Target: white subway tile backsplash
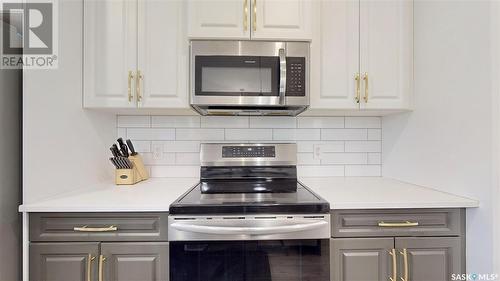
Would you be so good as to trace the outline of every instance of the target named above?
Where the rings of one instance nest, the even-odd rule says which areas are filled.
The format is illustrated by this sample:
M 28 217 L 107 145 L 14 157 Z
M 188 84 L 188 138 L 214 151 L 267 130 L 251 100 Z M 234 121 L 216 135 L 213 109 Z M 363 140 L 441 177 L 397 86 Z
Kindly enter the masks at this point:
M 298 165 L 319 165 L 321 164 L 320 159 L 315 159 L 315 158 L 313 153 L 297 153 L 297 161 Z
M 165 128 L 200 128 L 200 116 L 152 116 L 152 127 Z
M 345 117 L 345 128 L 381 128 L 381 118 L 379 117 Z
M 320 129 L 273 129 L 273 140 L 298 140 L 296 141 L 305 140 L 320 140 L 321 136 L 321 132 Z
M 151 141 L 134 141 L 133 144 L 134 148 L 136 152 L 141 153 L 151 152 Z
M 292 117 L 250 117 L 250 128 L 296 128 L 296 122 L 297 124 L 296 118 Z
M 237 116 L 231 117 L 209 116 L 205 117 L 195 116 L 117 116 L 117 136 L 133 139 L 136 150 L 142 154 L 152 177 L 199 177 L 199 155 L 201 143 L 267 143 L 275 143 L 280 142 L 297 143 L 298 174 L 302 177 L 361 176 L 381 176 L 381 151 L 382 137 L 381 121 L 379 117 L 256 117 Z M 152 154 L 156 150 L 156 158 Z
M 368 129 L 368 140 L 382 140 L 382 130 L 380 129 Z
M 148 166 L 161 165 L 171 165 L 175 164 L 175 153 L 162 153 L 160 157 L 156 158 L 154 157 L 153 153 L 141 153 L 142 156 L 144 164 Z
M 351 177 L 360 176 L 377 176 L 375 177 L 381 176 L 381 166 L 379 165 L 346 165 L 345 168 L 345 176 L 353 176 Z
M 367 140 L 367 129 L 325 129 L 321 130 L 321 139 L 324 140 Z
M 381 165 L 381 153 L 368 153 L 368 164 L 373 165 Z
M 321 166 L 300 166 L 297 168 L 297 172 L 299 177 L 325 177 L 340 176 L 344 176 L 344 166 L 342 165 L 334 165 L 328 166 L 325 165 Z
M 346 141 L 345 146 L 345 151 L 348 152 L 381 152 L 381 142 L 379 141 Z
M 344 128 L 344 117 L 299 117 L 297 118 L 298 124 L 298 128 Z
M 320 155 L 321 160 L 321 164 L 326 165 L 330 165 L 355 164 L 367 164 L 368 160 L 368 156 L 367 153 L 324 153 Z
M 142 128 L 128 128 L 127 131 L 127 137 L 128 139 L 137 140 L 174 140 L 175 138 L 175 129 L 164 129 Z
M 199 153 L 200 149 L 200 146 L 201 142 L 199 141 L 166 141 L 164 142 L 163 143 L 165 152 L 184 152 L 189 153 L 194 152 Z
M 242 141 L 247 140 L 271 140 L 272 138 L 272 130 L 270 129 L 226 129 L 225 132 L 225 139 L 228 140 Z
M 192 128 L 194 129 L 176 129 L 176 140 L 198 140 L 202 141 L 209 140 L 224 140 L 224 129 L 196 129 Z
M 194 166 L 188 166 L 177 165 L 173 166 L 151 166 L 151 174 L 150 172 L 151 177 L 162 178 L 173 178 L 190 177 L 199 178 L 200 174 L 200 168 L 198 165 Z
M 175 159 L 175 163 L 179 165 L 200 165 L 200 154 L 198 153 L 176 153 Z
M 118 116 L 117 119 L 117 126 L 120 128 L 142 128 L 147 128 L 151 126 L 151 117 L 149 116 Z
M 201 119 L 201 127 L 204 128 L 249 128 L 249 118 L 244 116 L 203 116 Z

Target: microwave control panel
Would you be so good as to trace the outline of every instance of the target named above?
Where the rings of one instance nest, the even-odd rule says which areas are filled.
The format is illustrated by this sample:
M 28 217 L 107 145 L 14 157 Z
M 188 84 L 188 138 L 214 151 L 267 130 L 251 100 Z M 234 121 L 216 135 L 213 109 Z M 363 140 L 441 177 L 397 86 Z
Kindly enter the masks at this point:
M 305 96 L 305 79 L 306 76 L 305 71 L 306 71 L 305 58 L 303 57 L 287 57 L 287 71 L 286 92 L 286 96 Z

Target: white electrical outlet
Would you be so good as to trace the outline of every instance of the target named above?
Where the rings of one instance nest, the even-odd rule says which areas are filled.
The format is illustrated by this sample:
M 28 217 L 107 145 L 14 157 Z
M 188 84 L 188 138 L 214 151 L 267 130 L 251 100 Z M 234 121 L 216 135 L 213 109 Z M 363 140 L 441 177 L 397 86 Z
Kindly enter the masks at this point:
M 314 159 L 321 159 L 321 154 L 322 150 L 320 145 L 314 145 Z
M 152 145 L 153 159 L 156 160 L 161 160 L 163 157 L 163 145 L 161 144 L 154 144 Z

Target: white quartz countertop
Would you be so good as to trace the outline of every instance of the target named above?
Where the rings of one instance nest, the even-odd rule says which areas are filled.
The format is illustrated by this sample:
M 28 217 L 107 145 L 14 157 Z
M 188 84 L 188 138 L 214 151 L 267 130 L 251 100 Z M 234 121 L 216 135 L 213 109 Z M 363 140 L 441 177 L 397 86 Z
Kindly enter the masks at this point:
M 331 178 L 303 178 L 299 180 L 329 202 L 331 209 L 369 209 L 392 208 L 460 208 L 479 207 L 479 201 L 438 191 L 428 188 L 402 182 L 388 178 L 372 177 L 365 178 L 347 177 L 333 177 Z M 70 193 L 64 194 L 38 202 L 24 204 L 19 207 L 20 212 L 168 212 L 170 204 L 198 182 L 198 178 L 157 178 L 145 181 L 132 186 L 117 186 L 111 183 L 98 185 Z

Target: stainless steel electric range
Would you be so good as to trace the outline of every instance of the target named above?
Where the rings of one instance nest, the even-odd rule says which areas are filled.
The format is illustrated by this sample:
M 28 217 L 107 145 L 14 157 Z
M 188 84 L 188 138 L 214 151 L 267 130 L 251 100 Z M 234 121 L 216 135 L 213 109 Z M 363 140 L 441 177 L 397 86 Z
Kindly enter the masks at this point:
M 293 281 L 328 281 L 330 277 L 329 270 L 330 208 L 328 203 L 297 180 L 296 144 L 201 144 L 201 170 L 200 183 L 184 194 L 170 206 L 168 237 L 170 242 L 170 281 L 270 281 L 282 280 Z

